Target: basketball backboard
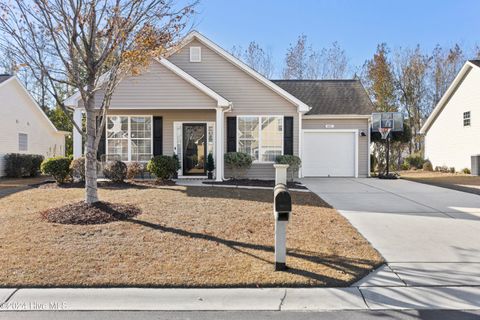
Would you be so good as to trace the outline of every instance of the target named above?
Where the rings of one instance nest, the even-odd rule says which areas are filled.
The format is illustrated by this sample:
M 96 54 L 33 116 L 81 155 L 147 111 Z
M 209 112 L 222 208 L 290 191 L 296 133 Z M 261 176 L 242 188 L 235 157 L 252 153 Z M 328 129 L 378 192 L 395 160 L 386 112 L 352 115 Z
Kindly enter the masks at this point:
M 372 132 L 380 132 L 380 128 L 388 128 L 394 132 L 403 131 L 403 114 L 399 112 L 383 112 L 379 113 L 372 113 Z

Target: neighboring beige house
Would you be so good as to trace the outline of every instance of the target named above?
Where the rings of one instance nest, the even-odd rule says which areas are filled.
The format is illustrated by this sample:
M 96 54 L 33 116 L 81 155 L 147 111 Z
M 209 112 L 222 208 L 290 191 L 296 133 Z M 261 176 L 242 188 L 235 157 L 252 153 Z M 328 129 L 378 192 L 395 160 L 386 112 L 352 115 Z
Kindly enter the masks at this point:
M 373 106 L 360 82 L 356 80 L 309 81 L 268 80 L 198 32 L 194 31 L 187 35 L 180 45 L 165 56 L 153 61 L 150 67 L 140 75 L 123 79 L 113 95 L 108 115 L 106 130 L 99 147 L 99 159 L 120 159 L 124 161 L 148 161 L 152 156 L 161 154 L 178 156 L 182 167 L 179 171 L 179 178 L 193 176 L 202 177 L 206 175 L 204 165 L 206 155 L 213 154 L 217 168 L 215 174 L 217 181 L 230 177 L 230 172 L 223 167 L 223 156 L 225 152 L 235 151 L 248 153 L 255 159 L 252 168 L 245 173 L 248 178 L 274 179 L 273 163 L 278 155 L 291 154 L 301 156 L 303 163 L 300 177 L 328 176 L 366 177 L 369 173 L 369 124 Z M 80 124 L 82 117 L 82 103 L 77 93 L 66 100 L 66 104 L 74 109 L 74 119 Z M 74 157 L 82 156 L 81 135 L 74 131 Z
M 65 149 L 65 135 L 70 133 L 57 130 L 40 107 L 16 77 L 9 75 L 0 75 L 0 176 L 4 176 L 4 155 L 10 153 L 18 153 L 42 155 L 45 157 L 64 155 Z
M 421 133 L 425 134 L 425 157 L 431 161 L 433 166 L 442 166 L 453 167 L 458 171 L 471 167 L 471 156 L 480 154 L 480 60 L 472 60 L 466 62 L 421 129 Z

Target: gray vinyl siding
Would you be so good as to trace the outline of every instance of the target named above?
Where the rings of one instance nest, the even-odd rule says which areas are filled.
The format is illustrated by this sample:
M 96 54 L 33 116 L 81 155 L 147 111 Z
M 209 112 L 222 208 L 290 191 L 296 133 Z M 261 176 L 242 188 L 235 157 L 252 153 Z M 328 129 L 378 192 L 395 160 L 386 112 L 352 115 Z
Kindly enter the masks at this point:
M 302 119 L 302 129 L 321 129 L 325 130 L 327 125 L 334 125 L 333 130 L 338 129 L 357 129 L 360 131 L 365 131 L 368 135 L 368 121 L 365 119 Z M 359 177 L 364 177 L 368 176 L 369 147 L 368 142 L 368 136 L 363 137 L 359 135 L 358 140 L 359 145 L 358 146 L 358 171 Z M 302 147 L 308 147 L 307 145 Z
M 233 108 L 231 112 L 225 113 L 225 117 L 243 115 L 277 115 L 290 116 L 294 117 L 294 154 L 298 155 L 298 116 L 297 107 L 274 91 L 258 81 L 248 74 L 196 40 L 195 39 L 169 58 L 170 61 L 200 81 L 207 86 L 233 103 Z M 269 179 L 274 179 L 274 170 L 272 164 L 265 164 L 260 163 L 253 164 L 251 169 L 246 172 L 246 176 L 250 178 Z M 202 47 L 202 61 L 198 63 L 194 63 L 190 62 L 189 52 L 191 46 L 198 46 Z M 225 176 L 229 177 L 229 172 L 225 168 Z M 226 151 L 226 135 L 224 138 L 225 143 L 224 147 Z M 226 134 L 226 127 L 224 131 Z
M 153 60 L 148 69 L 138 76 L 129 76 L 122 80 L 117 87 L 112 97 L 110 109 L 150 109 L 160 108 L 185 109 L 195 109 L 214 108 L 217 106 L 217 102 L 195 87 L 156 61 Z M 96 105 L 100 106 L 103 99 L 103 94 L 100 90 L 96 96 Z
M 134 110 L 128 109 L 130 110 L 110 110 L 108 115 L 146 115 L 159 116 L 163 117 L 163 151 L 164 155 L 173 155 L 174 151 L 174 122 L 178 121 L 182 122 L 195 121 L 215 122 L 215 110 Z

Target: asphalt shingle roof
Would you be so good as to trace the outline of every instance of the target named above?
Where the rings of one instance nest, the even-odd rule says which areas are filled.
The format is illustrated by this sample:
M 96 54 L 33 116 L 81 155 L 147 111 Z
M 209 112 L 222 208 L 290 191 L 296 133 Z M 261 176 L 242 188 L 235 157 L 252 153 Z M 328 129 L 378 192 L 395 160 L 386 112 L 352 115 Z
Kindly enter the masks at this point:
M 346 114 L 367 115 L 374 112 L 374 107 L 363 86 L 359 80 L 271 80 L 276 84 L 312 108 L 306 115 L 333 115 Z
M 0 83 L 1 83 L 7 80 L 12 77 L 12 75 L 6 74 L 0 74 Z
M 469 60 L 469 61 L 479 67 L 480 67 L 480 60 Z

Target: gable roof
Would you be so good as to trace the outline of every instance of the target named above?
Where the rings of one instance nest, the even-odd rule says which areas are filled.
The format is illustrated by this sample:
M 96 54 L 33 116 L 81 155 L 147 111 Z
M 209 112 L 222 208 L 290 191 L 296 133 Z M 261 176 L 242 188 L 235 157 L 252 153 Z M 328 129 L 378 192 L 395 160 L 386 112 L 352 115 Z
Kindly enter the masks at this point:
M 284 98 L 288 101 L 297 106 L 299 112 L 305 113 L 310 110 L 310 106 L 282 88 L 260 74 L 213 42 L 197 31 L 191 31 L 180 43 L 180 44 L 173 49 L 167 52 L 166 57 L 167 58 L 180 50 L 190 42 L 195 39 L 224 58 L 228 61 L 242 70 L 264 85 Z
M 66 134 L 70 134 L 70 132 L 62 131 L 58 130 L 51 121 L 42 109 L 28 91 L 21 82 L 16 76 L 7 76 L 9 77 L 1 81 L 1 75 L 0 78 L 0 89 L 6 85 L 7 83 L 16 82 L 20 87 L 23 93 L 25 94 L 35 107 L 36 111 L 41 113 L 43 118 L 47 121 L 48 125 L 57 133 Z M 8 82 L 6 81 L 9 80 Z
M 466 75 L 474 68 L 480 68 L 480 60 L 468 60 L 461 69 L 449 87 L 435 107 L 425 122 L 420 130 L 420 134 L 426 134 L 432 125 L 447 103 L 452 96 L 463 81 Z
M 359 80 L 271 80 L 276 84 L 282 88 L 307 104 L 313 108 L 305 115 L 370 115 L 374 110 L 373 104 L 363 86 Z
M 190 84 L 204 93 L 208 96 L 217 101 L 217 107 L 230 108 L 232 103 L 219 94 L 214 91 L 189 74 L 184 71 L 180 68 L 166 59 L 164 58 L 156 58 L 154 60 Z M 78 90 L 76 93 L 64 100 L 65 105 L 71 107 L 78 107 L 78 102 L 81 98 L 80 92 Z M 102 85 L 106 78 L 107 78 L 107 74 L 103 74 L 99 81 L 99 85 Z
M 8 74 L 0 74 L 0 83 L 2 83 L 7 80 L 13 77 L 12 75 Z

